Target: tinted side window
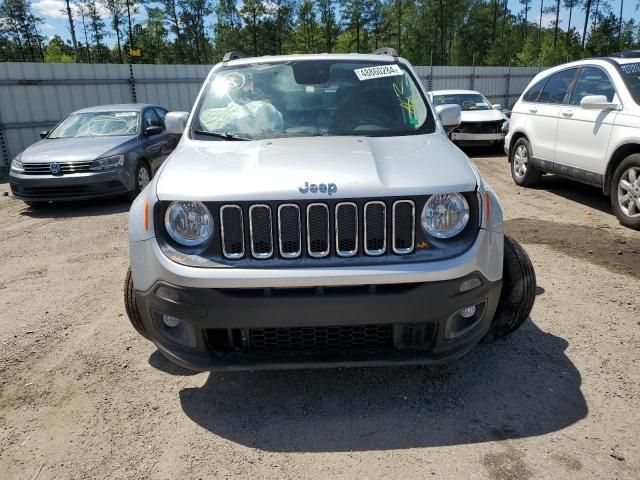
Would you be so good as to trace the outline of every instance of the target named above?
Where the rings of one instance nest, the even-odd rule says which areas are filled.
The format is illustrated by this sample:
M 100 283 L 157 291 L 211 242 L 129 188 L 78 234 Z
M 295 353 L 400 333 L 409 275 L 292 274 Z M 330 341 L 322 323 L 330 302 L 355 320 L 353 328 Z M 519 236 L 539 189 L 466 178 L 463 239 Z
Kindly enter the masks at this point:
M 148 109 L 144 111 L 143 122 L 143 129 L 151 126 L 156 126 L 163 127 L 162 121 L 160 119 L 152 109 Z
M 165 128 L 165 126 L 164 122 L 166 114 L 168 113 L 167 110 L 165 110 L 161 108 L 154 108 L 155 113 L 157 114 L 160 119 L 162 128 Z
M 581 100 L 586 96 L 591 95 L 605 95 L 608 102 L 612 102 L 615 94 L 615 90 L 608 77 L 605 72 L 598 68 L 594 67 L 584 67 L 581 71 L 577 79 L 570 101 L 570 105 L 579 105 Z
M 535 102 L 540 92 L 546 83 L 549 78 L 544 78 L 535 84 L 527 91 L 523 97 L 523 101 Z
M 544 103 L 563 104 L 571 82 L 575 75 L 576 69 L 573 69 L 565 70 L 552 75 L 540 94 L 539 102 Z

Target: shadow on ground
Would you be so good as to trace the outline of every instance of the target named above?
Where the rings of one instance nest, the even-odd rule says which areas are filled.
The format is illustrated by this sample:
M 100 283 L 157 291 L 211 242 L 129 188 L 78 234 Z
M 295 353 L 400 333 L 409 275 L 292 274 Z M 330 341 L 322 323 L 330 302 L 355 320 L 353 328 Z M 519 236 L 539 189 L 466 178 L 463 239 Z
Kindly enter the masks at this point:
M 611 207 L 609 198 L 603 194 L 602 188 L 584 184 L 559 176 L 550 174 L 542 176 L 539 183 L 534 188 L 538 190 L 543 190 L 562 197 L 571 201 L 584 205 L 586 209 L 596 210 L 613 215 L 613 212 Z
M 437 368 L 422 367 L 258 372 L 211 374 L 203 387 L 182 389 L 180 399 L 183 410 L 194 422 L 216 435 L 240 444 L 269 451 L 306 452 L 381 450 L 464 444 L 540 435 L 560 430 L 586 417 L 588 409 L 580 389 L 581 375 L 564 353 L 568 345 L 565 340 L 544 332 L 529 321 L 508 340 L 489 345 L 480 345 L 462 359 L 450 365 Z
M 505 232 L 511 235 L 524 244 L 543 244 L 571 257 L 604 267 L 613 272 L 640 278 L 640 233 L 629 230 L 629 236 L 620 234 L 617 230 L 604 226 L 599 226 L 568 224 L 544 220 L 528 218 L 517 218 L 505 221 Z
M 128 212 L 131 206 L 131 202 L 125 199 L 115 198 L 117 199 L 97 199 L 82 201 L 64 202 L 44 203 L 35 207 L 28 206 L 24 204 L 25 208 L 20 213 L 21 215 L 33 218 L 63 218 L 84 217 L 106 215 Z

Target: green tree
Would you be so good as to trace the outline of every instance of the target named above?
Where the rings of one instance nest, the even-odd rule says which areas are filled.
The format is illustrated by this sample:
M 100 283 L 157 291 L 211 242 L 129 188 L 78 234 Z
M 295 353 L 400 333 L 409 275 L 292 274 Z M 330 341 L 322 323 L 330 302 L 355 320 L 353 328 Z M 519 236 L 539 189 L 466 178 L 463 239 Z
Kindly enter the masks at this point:
M 44 54 L 42 42 L 43 38 L 39 30 L 39 26 L 44 23 L 43 19 L 33 14 L 30 0 L 4 0 L 0 5 L 0 32 L 7 39 L 15 44 L 20 60 L 39 61 L 44 61 Z
M 65 44 L 63 40 L 58 36 L 56 34 L 49 42 L 45 49 L 45 62 L 50 63 L 70 63 L 74 62 L 73 52 L 72 48 Z

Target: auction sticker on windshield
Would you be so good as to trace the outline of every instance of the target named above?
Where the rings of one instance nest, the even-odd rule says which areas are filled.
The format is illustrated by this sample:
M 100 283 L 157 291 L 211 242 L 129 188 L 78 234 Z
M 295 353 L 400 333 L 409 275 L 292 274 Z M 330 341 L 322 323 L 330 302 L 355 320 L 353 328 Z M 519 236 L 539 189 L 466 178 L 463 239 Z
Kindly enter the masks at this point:
M 403 75 L 403 71 L 398 65 L 392 64 L 394 65 L 388 65 L 355 69 L 354 72 L 360 81 L 366 80 L 385 77 L 396 76 Z

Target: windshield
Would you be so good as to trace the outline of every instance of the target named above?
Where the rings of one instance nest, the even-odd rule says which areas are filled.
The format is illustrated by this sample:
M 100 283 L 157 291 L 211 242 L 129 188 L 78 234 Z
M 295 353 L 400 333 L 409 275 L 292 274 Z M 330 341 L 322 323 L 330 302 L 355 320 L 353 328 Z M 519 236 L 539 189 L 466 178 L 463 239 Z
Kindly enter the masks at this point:
M 355 135 L 392 136 L 429 133 L 435 130 L 435 122 L 421 92 L 409 72 L 398 64 L 359 61 L 304 60 L 279 63 L 261 64 L 221 68 L 210 78 L 194 117 L 193 132 L 199 138 L 214 138 L 206 134 L 213 134 L 251 139 L 299 136 L 332 135 Z
M 82 113 L 72 114 L 59 123 L 54 129 L 47 138 L 54 139 L 63 138 L 136 135 L 138 131 L 138 112 L 88 112 Z
M 620 65 L 623 76 L 628 88 L 636 103 L 640 104 L 640 62 L 629 63 Z
M 434 106 L 445 104 L 456 104 L 460 106 L 462 110 L 468 111 L 475 110 L 490 110 L 492 107 L 486 98 L 479 94 L 468 93 L 464 93 L 460 94 L 441 94 L 433 95 L 433 102 Z

